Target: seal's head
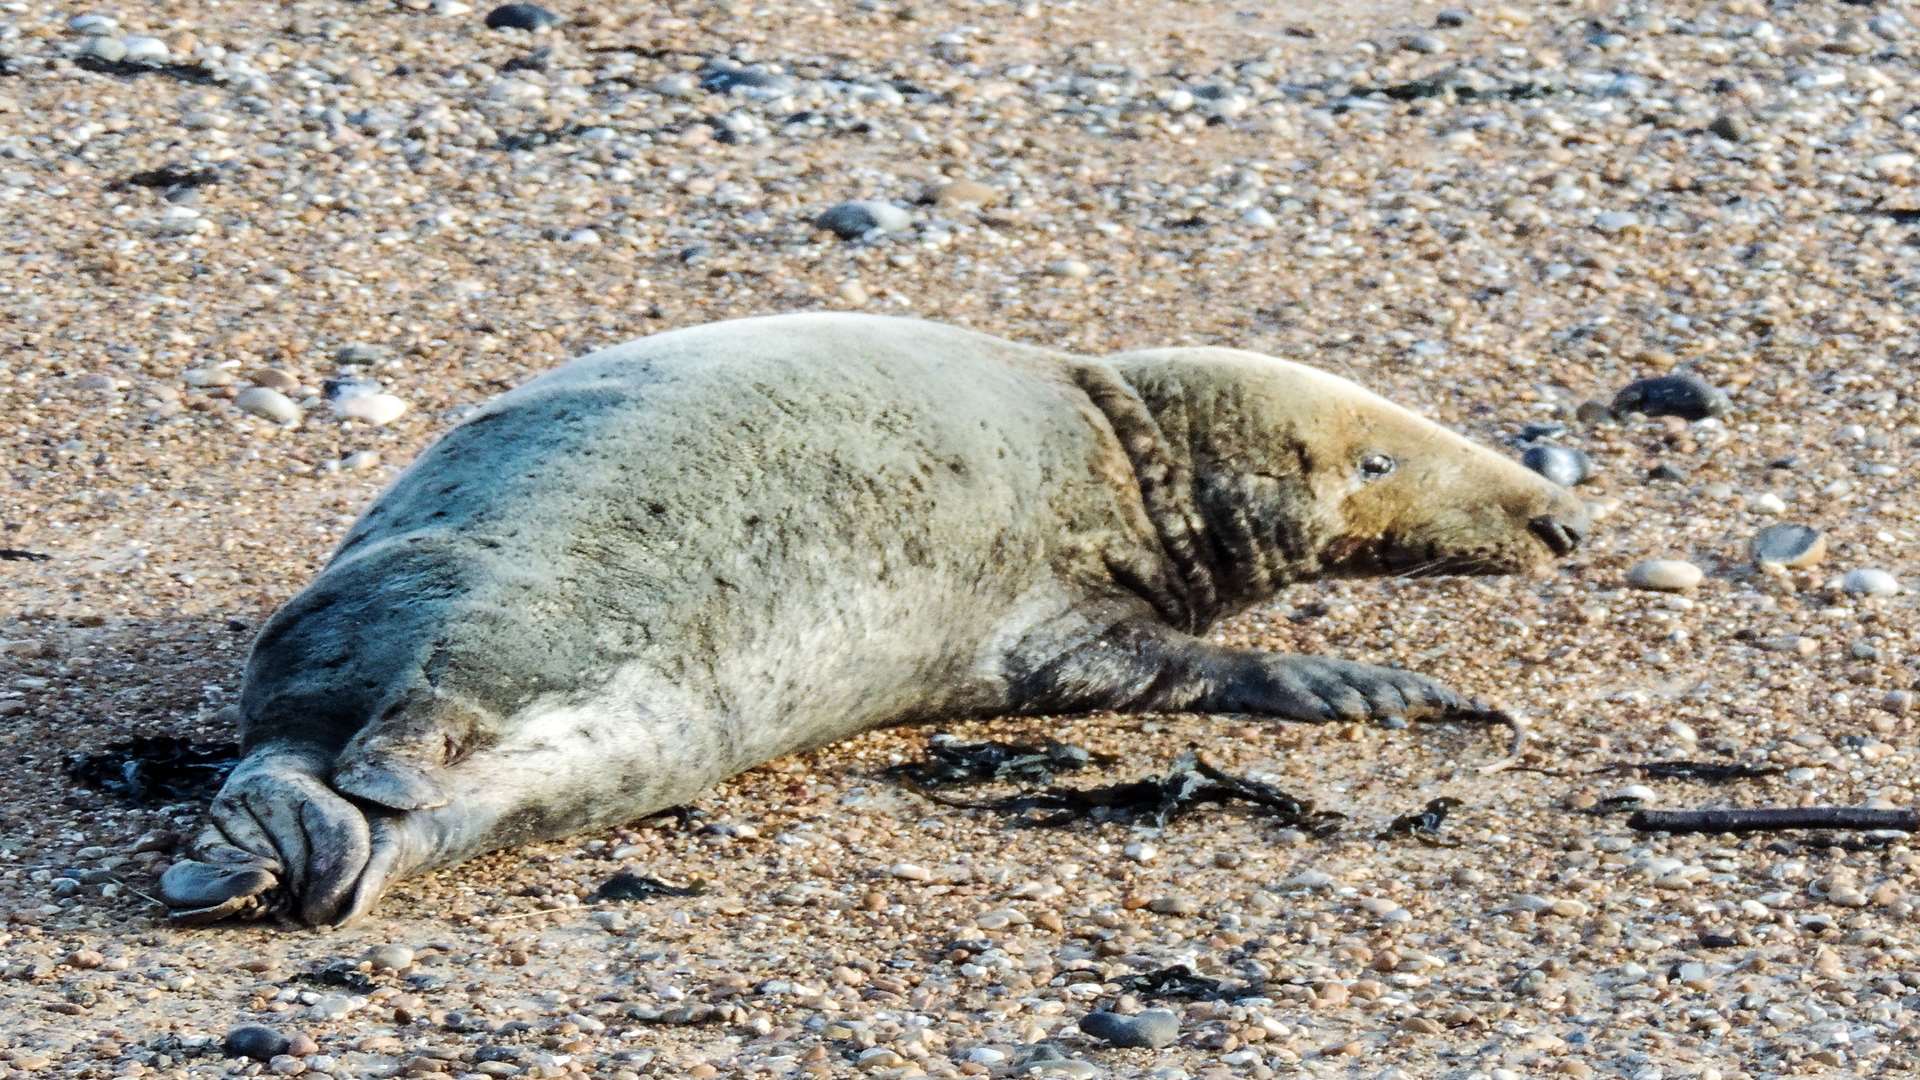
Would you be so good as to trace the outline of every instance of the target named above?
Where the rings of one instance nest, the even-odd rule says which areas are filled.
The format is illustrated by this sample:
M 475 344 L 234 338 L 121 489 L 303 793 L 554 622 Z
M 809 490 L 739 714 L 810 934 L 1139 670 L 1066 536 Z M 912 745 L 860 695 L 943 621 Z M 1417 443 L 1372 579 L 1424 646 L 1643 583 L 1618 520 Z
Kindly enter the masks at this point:
M 1147 401 L 1170 445 L 1188 447 L 1195 504 L 1211 535 L 1238 561 L 1261 563 L 1275 584 L 1315 577 L 1517 573 L 1537 571 L 1575 550 L 1590 526 L 1584 504 L 1571 493 L 1496 451 L 1476 443 L 1344 379 L 1308 366 L 1232 349 L 1173 349 L 1126 355 L 1116 365 Z

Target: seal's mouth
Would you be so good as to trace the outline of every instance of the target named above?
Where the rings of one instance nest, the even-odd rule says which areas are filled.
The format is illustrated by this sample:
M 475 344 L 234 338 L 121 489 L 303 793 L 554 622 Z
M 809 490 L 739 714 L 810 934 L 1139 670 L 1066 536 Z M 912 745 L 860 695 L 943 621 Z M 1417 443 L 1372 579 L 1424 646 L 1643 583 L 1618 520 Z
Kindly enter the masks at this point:
M 1528 529 L 1537 538 L 1557 557 L 1563 557 L 1572 553 L 1584 539 L 1584 532 L 1580 523 L 1569 522 L 1550 515 L 1540 515 L 1528 521 Z
M 1538 558 L 1519 558 L 1514 552 L 1479 549 L 1464 551 L 1447 551 L 1437 544 L 1410 544 L 1388 536 L 1370 541 L 1348 539 L 1337 542 L 1326 551 L 1325 564 L 1331 576 L 1364 577 L 1424 578 L 1447 576 L 1496 576 L 1519 573 L 1551 561 L 1543 556 Z

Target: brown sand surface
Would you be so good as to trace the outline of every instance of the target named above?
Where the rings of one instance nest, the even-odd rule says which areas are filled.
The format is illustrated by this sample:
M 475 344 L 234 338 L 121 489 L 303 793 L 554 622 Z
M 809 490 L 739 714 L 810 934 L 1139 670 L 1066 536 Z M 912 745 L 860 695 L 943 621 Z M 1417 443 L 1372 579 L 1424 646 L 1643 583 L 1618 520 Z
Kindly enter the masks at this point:
M 0 548 L 48 555 L 0 565 L 0 1075 L 650 1076 L 1893 1076 L 1920 1067 L 1915 855 L 1905 840 L 1635 835 L 1614 799 L 1666 806 L 1913 803 L 1920 576 L 1920 30 L 1892 3 L 1475 4 L 1457 27 L 1432 3 L 555 2 L 570 22 L 537 34 L 484 28 L 486 9 L 426 0 L 124 1 L 97 9 L 0 2 Z M 1096 717 L 955 725 L 958 736 L 1064 740 L 1125 757 L 1076 785 L 1161 769 L 1188 745 L 1353 819 L 1325 840 L 1237 811 L 1205 812 L 1153 831 L 1114 823 L 1037 830 L 923 800 L 882 774 L 921 753 L 927 731 L 882 732 L 751 772 L 700 799 L 698 815 L 504 853 L 398 887 L 371 921 L 340 932 L 169 928 L 146 897 L 199 804 L 136 805 L 67 780 L 66 757 L 138 734 L 219 740 L 252 630 L 313 573 L 359 508 L 465 409 L 585 350 L 654 331 L 736 316 L 820 307 L 921 316 L 1085 351 L 1180 343 L 1231 343 L 1330 367 L 1491 443 L 1550 422 L 1597 467 L 1580 491 L 1605 513 L 1588 546 L 1546 580 L 1365 581 L 1303 587 L 1216 630 L 1220 640 L 1410 665 L 1524 712 L 1533 734 L 1518 768 L 1480 773 L 1503 749 L 1486 731 L 1265 725 L 1208 716 Z M 1602 419 L 1580 405 L 1678 368 L 1730 394 L 1724 417 Z M 1090 1010 L 1172 1009 L 1180 1032 L 1165 1049 L 1110 1050 L 1076 1028 Z M 1762 571 L 1747 556 L 1755 532 L 1782 519 L 1824 531 L 1824 562 Z M 384 426 L 336 416 L 321 388 L 350 367 L 408 405 Z M 846 242 L 810 222 L 847 199 L 888 200 L 910 214 L 904 230 Z M 1156 1000 L 1124 980 L 1176 964 L 1249 990 L 1236 1001 Z M 587 896 L 618 868 L 711 886 L 694 897 L 606 905 Z M 1721 785 L 1643 777 L 1633 766 L 1672 758 L 1778 766 L 1778 774 Z M 1435 843 L 1374 837 L 1388 820 L 1443 795 L 1461 802 Z M 1682 594 L 1629 588 L 1628 569 L 1645 558 L 1687 559 L 1706 576 Z M 270 1064 L 223 1057 L 219 1040 L 247 1022 L 300 1038 Z M 279 390 L 299 419 L 279 424 L 235 404 L 250 385 Z M 1893 595 L 1848 591 L 1866 569 L 1893 575 Z

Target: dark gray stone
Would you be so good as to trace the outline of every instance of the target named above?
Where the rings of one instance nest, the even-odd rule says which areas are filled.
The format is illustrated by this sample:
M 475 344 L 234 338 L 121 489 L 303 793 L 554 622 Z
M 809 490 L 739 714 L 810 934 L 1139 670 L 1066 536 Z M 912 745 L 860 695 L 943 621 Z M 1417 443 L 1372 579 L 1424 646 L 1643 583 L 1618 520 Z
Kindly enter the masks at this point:
M 911 218 L 905 210 L 884 202 L 868 200 L 841 203 L 822 213 L 814 222 L 818 227 L 828 230 L 847 240 L 857 239 L 873 232 L 892 232 L 904 229 L 910 224 Z
M 1179 1033 L 1179 1020 L 1173 1012 L 1163 1009 L 1145 1010 L 1135 1016 L 1123 1016 L 1109 1012 L 1094 1012 L 1083 1018 L 1079 1024 L 1081 1030 L 1091 1036 L 1116 1047 L 1131 1048 L 1161 1048 L 1174 1042 Z
M 1808 525 L 1793 523 L 1776 523 L 1761 529 L 1754 537 L 1751 544 L 1751 553 L 1754 562 L 1798 566 L 1818 561 L 1825 552 L 1825 540 L 1820 531 Z
M 262 1062 L 266 1062 L 277 1056 L 287 1053 L 292 1043 L 288 1037 L 273 1029 L 262 1025 L 249 1024 L 231 1028 L 224 1041 L 223 1048 L 228 1057 L 243 1057 Z
M 1638 412 L 1653 416 L 1678 416 L 1688 420 L 1698 420 L 1726 413 L 1730 403 L 1724 392 L 1692 374 L 1677 374 L 1639 380 L 1622 389 L 1614 398 L 1610 409 L 1616 415 Z
M 1530 446 L 1523 455 L 1522 464 L 1564 488 L 1582 484 L 1592 476 L 1593 468 L 1590 457 L 1583 450 L 1548 444 Z
M 559 24 L 561 20 L 555 13 L 536 4 L 526 3 L 510 3 L 495 8 L 485 17 L 485 26 L 495 29 L 514 29 L 532 31 L 549 28 Z

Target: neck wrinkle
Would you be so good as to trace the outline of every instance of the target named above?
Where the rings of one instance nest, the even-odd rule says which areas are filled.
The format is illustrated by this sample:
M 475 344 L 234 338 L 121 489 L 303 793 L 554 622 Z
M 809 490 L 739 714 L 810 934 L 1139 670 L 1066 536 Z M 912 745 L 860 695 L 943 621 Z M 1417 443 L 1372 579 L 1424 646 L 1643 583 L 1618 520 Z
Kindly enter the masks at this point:
M 1189 633 L 1202 633 L 1223 611 L 1218 583 L 1222 577 L 1215 544 L 1195 498 L 1190 449 L 1168 436 L 1140 394 L 1115 368 L 1097 361 L 1074 365 L 1073 380 L 1108 421 L 1130 463 L 1147 516 L 1154 526 L 1163 556 L 1173 569 L 1171 607 L 1156 603 L 1170 623 Z

